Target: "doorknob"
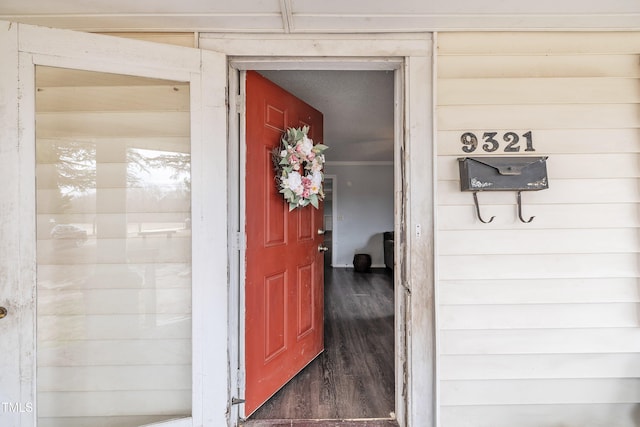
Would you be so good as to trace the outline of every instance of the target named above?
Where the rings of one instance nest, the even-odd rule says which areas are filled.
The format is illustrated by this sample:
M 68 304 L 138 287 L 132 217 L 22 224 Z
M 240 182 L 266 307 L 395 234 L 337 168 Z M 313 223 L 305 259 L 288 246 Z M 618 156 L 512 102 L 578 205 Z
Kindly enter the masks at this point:
M 329 250 L 330 249 L 322 244 L 319 244 L 318 247 L 318 252 L 325 252 Z
M 8 312 L 6 308 L 4 307 L 0 307 L 0 319 L 5 318 Z
M 318 229 L 317 232 L 318 235 L 323 235 L 325 234 L 325 230 L 323 229 Z

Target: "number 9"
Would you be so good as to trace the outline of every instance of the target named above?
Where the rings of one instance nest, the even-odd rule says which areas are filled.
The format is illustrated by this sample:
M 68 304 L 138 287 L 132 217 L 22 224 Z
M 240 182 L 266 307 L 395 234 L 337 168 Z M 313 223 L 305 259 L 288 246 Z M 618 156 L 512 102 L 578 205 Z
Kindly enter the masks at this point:
M 462 144 L 463 144 L 462 150 L 466 153 L 471 153 L 475 151 L 477 147 L 478 143 L 477 137 L 473 133 L 469 132 L 465 132 L 467 133 L 462 134 L 460 139 Z

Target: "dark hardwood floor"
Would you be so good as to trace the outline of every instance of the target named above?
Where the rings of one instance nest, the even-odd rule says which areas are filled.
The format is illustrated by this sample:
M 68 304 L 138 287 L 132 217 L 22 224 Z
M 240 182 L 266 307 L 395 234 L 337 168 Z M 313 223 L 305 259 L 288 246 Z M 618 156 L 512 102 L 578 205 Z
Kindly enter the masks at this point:
M 255 427 L 278 426 L 319 427 L 328 426 L 351 427 L 384 427 L 397 425 L 393 419 L 394 403 L 394 311 L 392 276 L 388 271 L 374 269 L 369 273 L 358 273 L 350 268 L 329 269 L 325 269 L 325 351 L 292 380 L 261 408 L 244 425 Z

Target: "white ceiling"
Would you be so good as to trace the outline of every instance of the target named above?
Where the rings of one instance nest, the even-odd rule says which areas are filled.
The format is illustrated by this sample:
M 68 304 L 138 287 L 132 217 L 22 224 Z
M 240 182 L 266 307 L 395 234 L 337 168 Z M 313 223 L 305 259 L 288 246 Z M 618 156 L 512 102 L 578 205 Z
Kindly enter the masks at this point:
M 324 144 L 331 148 L 325 153 L 328 161 L 393 161 L 394 113 L 394 79 L 392 71 L 259 71 L 262 75 L 277 84 L 323 113 L 324 119 Z
M 442 30 L 501 29 L 640 29 L 640 0 L 386 0 L 116 0 L 1 0 L 0 5 L 0 19 L 63 28 L 98 31 L 129 30 L 240 32 L 298 33 L 305 32 L 405 32 Z

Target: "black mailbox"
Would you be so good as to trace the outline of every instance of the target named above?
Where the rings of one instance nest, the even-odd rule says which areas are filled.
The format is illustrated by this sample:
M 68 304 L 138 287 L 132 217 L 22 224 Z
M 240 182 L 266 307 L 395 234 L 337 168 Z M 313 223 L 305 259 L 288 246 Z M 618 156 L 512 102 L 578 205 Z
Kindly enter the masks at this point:
M 459 163 L 461 191 L 527 191 L 547 189 L 548 185 L 546 162 L 547 157 L 467 157 L 458 159 Z
M 521 191 L 534 191 L 548 188 L 548 181 L 546 163 L 548 157 L 472 157 L 458 158 L 459 166 L 461 191 L 472 191 L 478 219 L 484 223 L 490 223 L 494 217 L 486 221 L 481 218 L 477 196 L 477 192 L 484 191 L 517 191 L 518 215 L 521 221 L 527 223 L 532 222 L 533 217 L 526 221 L 522 216 Z

